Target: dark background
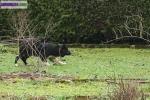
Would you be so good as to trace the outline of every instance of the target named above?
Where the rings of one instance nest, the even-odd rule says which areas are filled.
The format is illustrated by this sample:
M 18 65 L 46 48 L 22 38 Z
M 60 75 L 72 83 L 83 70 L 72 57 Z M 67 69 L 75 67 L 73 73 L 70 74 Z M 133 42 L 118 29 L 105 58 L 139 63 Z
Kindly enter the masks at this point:
M 89 44 L 110 43 L 115 43 L 144 44 L 149 42 L 143 39 L 149 40 L 150 36 L 149 37 L 150 27 L 149 29 L 150 23 L 150 0 L 28 0 L 28 9 L 24 10 L 0 10 L 0 36 L 8 36 L 12 37 L 21 36 L 29 36 L 31 35 L 35 37 L 45 37 L 48 41 L 52 41 L 59 42 L 64 41 L 67 43 L 85 43 Z M 19 25 L 18 24 L 22 19 L 24 23 L 26 27 L 28 24 L 30 28 L 27 28 L 31 31 L 24 31 L 24 34 L 21 35 L 22 31 L 18 32 L 18 28 L 14 28 L 15 24 Z M 16 23 L 11 19 L 16 18 Z M 111 42 L 107 42 L 114 39 L 118 39 Z M 24 25 L 20 25 L 19 27 Z M 25 17 L 23 16 L 28 15 Z M 132 37 L 125 37 L 130 36 Z

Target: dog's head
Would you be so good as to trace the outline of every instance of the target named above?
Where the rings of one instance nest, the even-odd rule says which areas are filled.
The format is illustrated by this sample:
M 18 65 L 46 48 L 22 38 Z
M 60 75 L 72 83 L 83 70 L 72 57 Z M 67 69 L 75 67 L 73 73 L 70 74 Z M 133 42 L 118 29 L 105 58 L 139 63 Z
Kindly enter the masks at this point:
M 68 48 L 65 44 L 60 44 L 59 47 L 59 53 L 61 57 L 64 57 L 66 55 L 71 55 L 71 53 Z

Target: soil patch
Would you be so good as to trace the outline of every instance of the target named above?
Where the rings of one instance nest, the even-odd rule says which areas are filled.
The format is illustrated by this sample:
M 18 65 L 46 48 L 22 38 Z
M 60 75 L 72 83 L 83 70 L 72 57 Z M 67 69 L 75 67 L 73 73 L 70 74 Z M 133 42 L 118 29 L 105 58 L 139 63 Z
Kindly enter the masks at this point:
M 133 82 L 143 84 L 150 84 L 150 80 L 146 79 L 129 78 L 123 79 L 108 79 L 110 78 L 106 79 L 108 78 L 102 79 L 103 78 L 99 79 L 81 79 L 71 76 L 65 76 L 53 75 L 44 73 L 40 73 L 36 72 L 34 73 L 24 72 L 20 72 L 18 73 L 14 73 L 4 74 L 6 73 L 0 74 L 0 80 L 5 80 L 19 78 L 24 79 L 39 80 L 46 80 L 55 81 L 57 83 L 61 82 L 60 83 L 70 82 L 68 83 L 73 82 L 102 82 L 113 83 L 117 84 L 118 82 L 122 80 L 122 81 Z

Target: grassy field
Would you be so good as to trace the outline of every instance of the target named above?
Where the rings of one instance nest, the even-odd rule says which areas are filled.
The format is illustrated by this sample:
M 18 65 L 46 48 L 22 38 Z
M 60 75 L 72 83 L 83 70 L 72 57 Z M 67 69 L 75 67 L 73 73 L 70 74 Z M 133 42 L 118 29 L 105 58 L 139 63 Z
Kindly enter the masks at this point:
M 121 78 L 127 81 L 134 81 L 138 85 L 138 89 L 144 91 L 144 93 L 150 93 L 150 49 L 142 49 L 120 48 L 92 48 L 94 49 L 88 48 L 70 48 L 72 54 L 71 56 L 67 56 L 63 58 L 67 63 L 66 65 L 52 65 L 52 61 L 50 66 L 42 66 L 41 62 L 37 57 L 32 57 L 28 59 L 29 65 L 26 67 L 20 59 L 18 63 L 19 65 L 17 68 L 14 64 L 15 57 L 18 51 L 16 47 L 11 47 L 0 45 L 0 74 L 1 72 L 0 81 L 0 96 L 3 98 L 10 96 L 15 96 L 24 98 L 30 96 L 30 97 L 35 96 L 46 96 L 50 98 L 54 97 L 58 99 L 63 99 L 63 97 L 84 96 L 105 96 L 109 90 L 113 92 L 114 84 L 108 84 L 108 81 L 104 81 L 106 80 L 113 81 Z M 41 75 L 47 75 L 43 76 L 34 77 L 35 72 Z M 20 73 L 28 73 L 24 76 L 18 75 Z M 29 78 L 27 75 L 29 74 Z

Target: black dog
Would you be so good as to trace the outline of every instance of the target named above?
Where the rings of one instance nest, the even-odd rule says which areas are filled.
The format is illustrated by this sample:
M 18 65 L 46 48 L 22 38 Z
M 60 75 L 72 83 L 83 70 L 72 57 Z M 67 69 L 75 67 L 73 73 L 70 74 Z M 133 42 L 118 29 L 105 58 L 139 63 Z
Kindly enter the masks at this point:
M 35 39 L 29 38 L 25 39 L 23 39 L 19 40 L 19 54 L 16 58 L 15 60 L 15 64 L 17 67 L 17 62 L 19 59 L 19 58 L 23 61 L 26 66 L 27 64 L 26 60 L 31 56 L 35 56 L 40 57 L 40 58 L 43 62 L 47 62 L 47 58 L 50 56 L 59 57 L 64 57 L 65 55 L 69 55 L 71 54 L 67 47 L 65 46 L 67 45 L 62 44 L 48 43 L 42 42 Z

